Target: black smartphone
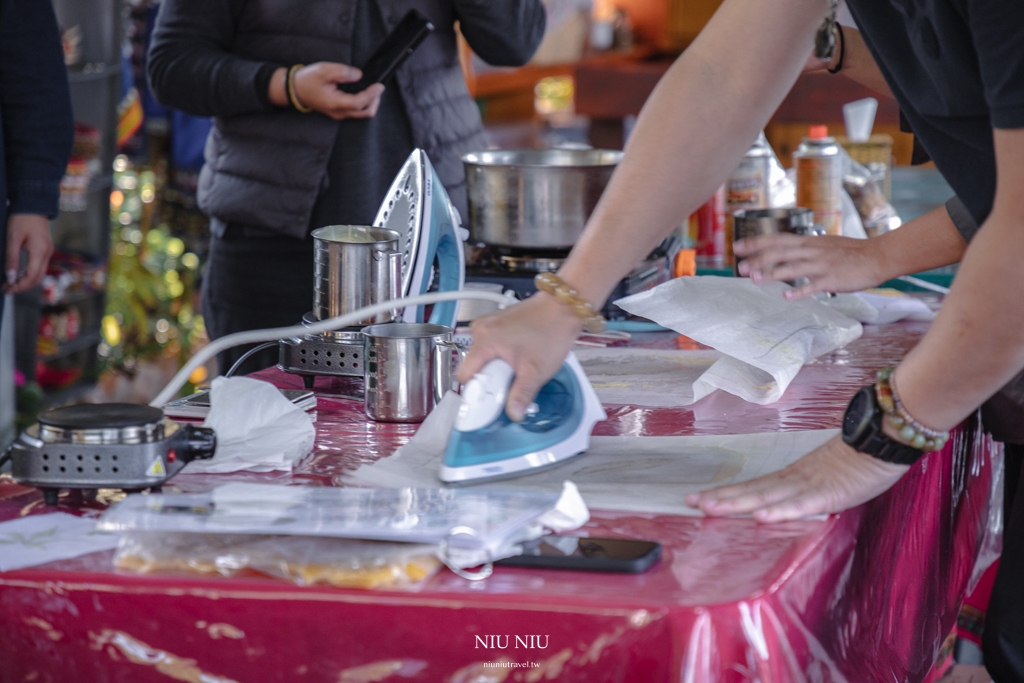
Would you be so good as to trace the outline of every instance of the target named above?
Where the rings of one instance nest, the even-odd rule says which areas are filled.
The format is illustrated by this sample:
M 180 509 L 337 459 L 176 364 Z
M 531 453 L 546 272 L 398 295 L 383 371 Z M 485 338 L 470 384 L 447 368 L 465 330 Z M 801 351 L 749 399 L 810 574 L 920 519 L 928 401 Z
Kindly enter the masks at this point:
M 358 82 L 337 84 L 338 89 L 348 93 L 358 93 L 375 83 L 385 83 L 434 29 L 433 25 L 425 16 L 415 9 L 411 9 L 369 58 L 365 64 L 361 66 L 362 77 Z
M 549 535 L 523 544 L 524 550 L 522 554 L 497 561 L 495 565 L 608 572 L 635 573 L 643 572 L 652 566 L 661 556 L 661 545 L 655 542 L 642 540 L 594 538 Z

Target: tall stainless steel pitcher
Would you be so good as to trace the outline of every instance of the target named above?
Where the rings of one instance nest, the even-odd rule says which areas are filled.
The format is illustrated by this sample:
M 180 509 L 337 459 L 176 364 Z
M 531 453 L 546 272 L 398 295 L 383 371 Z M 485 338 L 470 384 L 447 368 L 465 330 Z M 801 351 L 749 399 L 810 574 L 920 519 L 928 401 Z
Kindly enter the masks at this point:
M 335 225 L 316 229 L 312 234 L 314 241 L 315 283 L 313 313 L 318 320 L 339 316 L 369 305 L 400 298 L 401 290 L 401 268 L 400 235 L 396 231 L 367 226 Z M 392 321 L 395 315 L 390 311 L 366 319 L 354 324 L 362 325 Z

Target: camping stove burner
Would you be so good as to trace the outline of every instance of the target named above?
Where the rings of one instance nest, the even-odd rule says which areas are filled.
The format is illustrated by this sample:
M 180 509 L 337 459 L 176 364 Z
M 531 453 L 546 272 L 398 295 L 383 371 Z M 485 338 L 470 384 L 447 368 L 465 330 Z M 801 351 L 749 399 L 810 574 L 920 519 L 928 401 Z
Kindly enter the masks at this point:
M 158 490 L 163 483 L 194 459 L 207 459 L 213 456 L 216 446 L 216 437 L 213 429 L 181 424 L 165 419 L 161 410 L 149 405 L 115 404 L 83 404 L 53 409 L 40 414 L 37 422 L 24 431 L 12 447 L 12 474 L 17 483 L 42 489 L 46 505 L 56 505 L 60 488 L 83 489 L 118 488 L 133 491 L 148 489 Z
M 328 332 L 307 335 L 280 340 L 278 368 L 286 372 L 301 375 L 306 389 L 312 389 L 317 375 L 337 376 L 363 376 L 363 336 L 360 331 L 361 325 Z M 303 321 L 307 326 L 319 322 L 311 312 L 303 316 Z
M 533 256 L 516 256 L 503 254 L 498 256 L 498 263 L 510 272 L 516 273 L 521 272 L 528 272 L 532 274 L 547 272 L 555 272 L 560 269 L 566 259 L 562 258 L 539 257 Z

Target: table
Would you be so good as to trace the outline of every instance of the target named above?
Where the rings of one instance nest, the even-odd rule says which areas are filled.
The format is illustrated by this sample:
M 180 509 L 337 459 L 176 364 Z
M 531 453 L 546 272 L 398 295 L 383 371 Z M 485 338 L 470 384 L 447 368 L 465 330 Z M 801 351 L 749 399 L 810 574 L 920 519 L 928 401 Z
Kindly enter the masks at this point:
M 297 587 L 271 580 L 120 575 L 111 571 L 111 552 L 0 574 L 0 681 L 182 681 L 210 683 L 276 681 L 497 683 L 503 681 L 922 681 L 954 622 L 963 593 L 992 535 L 993 474 L 1001 467 L 1000 452 L 971 419 L 959 428 L 943 453 L 924 459 L 889 492 L 857 509 L 825 519 L 761 526 L 748 519 L 714 519 L 595 511 L 585 530 L 589 535 L 646 537 L 663 543 L 664 559 L 643 575 L 613 575 L 500 568 L 488 580 L 473 584 L 442 570 L 419 592 L 383 592 Z M 611 406 L 596 435 L 653 435 L 719 434 L 835 428 L 853 390 L 871 381 L 874 370 L 898 360 L 926 330 L 925 323 L 867 327 L 862 339 L 805 367 L 779 403 L 757 407 L 720 391 L 691 407 L 668 409 Z M 342 472 L 393 451 L 415 431 L 415 426 L 368 423 L 357 402 L 329 397 L 352 390 L 352 380 L 317 378 L 321 399 L 314 455 L 293 475 L 180 475 L 171 482 L 182 491 L 204 490 L 227 479 L 331 486 Z M 0 476 L 0 520 L 42 511 L 41 495 Z M 693 344 L 670 334 L 637 335 L 637 344 L 663 348 Z M 301 386 L 298 378 L 272 370 L 261 374 L 282 386 Z M 508 649 L 480 648 L 492 635 L 509 636 Z M 85 507 L 102 508 L 108 497 L 101 495 Z

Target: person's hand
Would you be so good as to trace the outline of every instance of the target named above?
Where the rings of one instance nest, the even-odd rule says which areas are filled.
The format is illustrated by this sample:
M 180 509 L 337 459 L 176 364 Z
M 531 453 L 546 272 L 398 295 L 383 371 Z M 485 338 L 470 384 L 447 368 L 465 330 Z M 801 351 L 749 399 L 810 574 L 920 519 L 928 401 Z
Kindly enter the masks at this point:
M 550 295 L 539 293 L 529 299 L 504 310 L 474 320 L 471 326 L 473 343 L 457 374 L 458 382 L 465 384 L 492 359 L 501 358 L 514 367 L 515 375 L 506 406 L 506 412 L 511 419 L 521 421 L 527 408 L 545 382 L 556 373 L 571 349 L 577 335 L 582 329 L 582 321 L 574 315 L 569 307 L 559 303 Z
M 7 225 L 5 273 L 6 281 L 2 291 L 6 294 L 14 294 L 26 291 L 40 284 L 45 274 L 50 257 L 53 251 L 53 244 L 47 216 L 34 214 L 14 214 L 9 217 Z M 27 251 L 28 259 L 25 273 L 18 278 L 22 250 Z
M 738 241 L 734 245 L 734 254 L 745 259 L 738 264 L 740 275 L 749 276 L 754 282 L 789 281 L 807 277 L 808 283 L 787 292 L 787 298 L 798 299 L 821 291 L 834 292 L 852 292 L 874 287 L 888 279 L 885 252 L 878 247 L 878 240 L 849 238 L 836 236 L 813 236 L 805 237 L 789 234 L 779 234 L 753 237 Z
M 751 513 L 760 522 L 777 522 L 842 511 L 856 506 L 878 496 L 896 483 L 910 467 L 885 462 L 851 448 L 837 436 L 781 471 L 751 481 L 686 496 L 686 503 L 710 516 L 719 516 Z
M 357 82 L 362 76 L 362 72 L 357 68 L 347 65 L 329 62 L 318 62 L 306 66 L 296 71 L 293 77 L 293 83 L 299 102 L 303 105 L 337 120 L 349 118 L 372 118 L 377 112 L 384 86 L 378 83 L 370 86 L 361 92 L 352 94 L 341 91 L 336 87 L 341 83 Z M 286 69 L 280 68 L 275 72 L 270 85 L 270 101 L 279 106 L 288 106 L 289 102 L 285 91 Z

